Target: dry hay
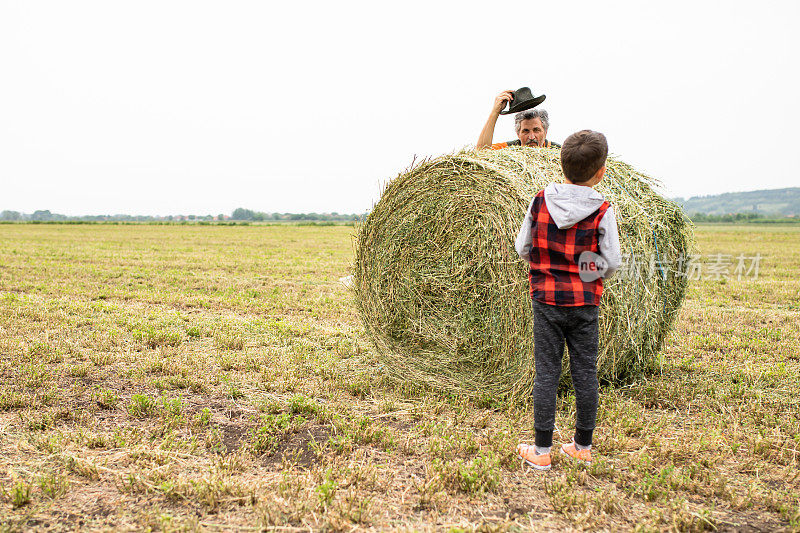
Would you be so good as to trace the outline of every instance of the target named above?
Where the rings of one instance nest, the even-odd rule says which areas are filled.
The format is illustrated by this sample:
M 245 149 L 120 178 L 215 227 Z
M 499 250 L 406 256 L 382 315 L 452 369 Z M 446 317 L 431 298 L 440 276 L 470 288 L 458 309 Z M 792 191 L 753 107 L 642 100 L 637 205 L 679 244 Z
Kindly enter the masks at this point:
M 460 395 L 482 398 L 521 400 L 529 398 L 534 380 L 532 307 L 528 291 L 527 267 L 515 252 L 514 241 L 531 197 L 553 180 L 563 182 L 558 149 L 510 148 L 501 150 L 466 151 L 421 162 L 390 182 L 357 235 L 353 286 L 362 321 L 376 345 L 390 377 Z M 687 285 L 684 258 L 690 254 L 693 241 L 691 225 L 679 206 L 654 192 L 655 181 L 622 162 L 609 157 L 605 180 L 596 187 L 616 208 L 623 258 L 629 253 L 635 259 L 605 284 L 601 307 L 598 373 L 602 382 L 620 383 L 655 367 L 656 355 L 672 328 Z

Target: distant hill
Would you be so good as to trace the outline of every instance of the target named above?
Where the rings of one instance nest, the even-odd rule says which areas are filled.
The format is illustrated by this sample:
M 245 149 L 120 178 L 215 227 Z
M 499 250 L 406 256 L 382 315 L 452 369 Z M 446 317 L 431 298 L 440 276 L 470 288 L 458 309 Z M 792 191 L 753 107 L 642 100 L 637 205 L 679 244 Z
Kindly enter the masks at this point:
M 673 200 L 680 204 L 688 215 L 700 213 L 708 215 L 721 215 L 741 213 L 752 213 L 764 216 L 782 217 L 791 216 L 800 216 L 800 187 L 727 193 L 705 196 L 697 196 L 686 199 L 682 198 L 674 198 Z

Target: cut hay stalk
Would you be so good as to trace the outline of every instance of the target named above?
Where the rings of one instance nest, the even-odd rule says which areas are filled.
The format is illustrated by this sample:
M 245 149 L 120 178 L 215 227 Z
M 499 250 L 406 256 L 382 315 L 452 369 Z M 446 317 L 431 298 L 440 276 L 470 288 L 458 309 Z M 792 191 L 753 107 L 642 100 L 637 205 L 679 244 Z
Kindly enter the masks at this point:
M 534 380 L 532 307 L 528 291 L 527 268 L 514 249 L 514 241 L 531 197 L 552 181 L 563 182 L 558 149 L 509 148 L 501 150 L 466 151 L 421 162 L 390 182 L 360 229 L 357 240 L 353 279 L 360 316 L 393 378 L 456 394 L 499 399 L 525 400 L 530 396 Z M 646 270 L 636 277 L 624 272 L 606 282 L 601 307 L 598 371 L 600 381 L 620 383 L 651 369 L 668 333 L 672 328 L 687 285 L 685 266 L 693 244 L 692 226 L 678 205 L 654 192 L 655 181 L 622 162 L 609 157 L 605 180 L 596 187 L 616 209 L 622 252 L 645 262 Z M 651 256 L 661 258 L 661 268 L 651 268 Z

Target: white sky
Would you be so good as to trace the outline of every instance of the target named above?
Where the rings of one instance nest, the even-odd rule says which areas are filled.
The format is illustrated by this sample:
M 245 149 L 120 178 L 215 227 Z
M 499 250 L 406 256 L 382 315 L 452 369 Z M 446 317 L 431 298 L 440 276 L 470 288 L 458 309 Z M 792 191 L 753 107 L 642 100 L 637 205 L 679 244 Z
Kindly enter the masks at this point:
M 417 2 L 75 1 L 0 1 L 0 208 L 28 212 L 41 208 L 67 214 L 228 214 L 238 206 L 269 212 L 364 212 L 377 200 L 381 184 L 408 166 L 414 157 L 435 156 L 474 144 L 498 91 L 528 86 L 545 95 L 551 122 L 548 138 L 560 142 L 573 131 L 588 128 L 606 132 L 612 153 L 662 180 L 670 197 L 797 186 L 800 103 L 800 2 L 638 2 Z M 494 141 L 514 139 L 512 115 L 499 120 Z

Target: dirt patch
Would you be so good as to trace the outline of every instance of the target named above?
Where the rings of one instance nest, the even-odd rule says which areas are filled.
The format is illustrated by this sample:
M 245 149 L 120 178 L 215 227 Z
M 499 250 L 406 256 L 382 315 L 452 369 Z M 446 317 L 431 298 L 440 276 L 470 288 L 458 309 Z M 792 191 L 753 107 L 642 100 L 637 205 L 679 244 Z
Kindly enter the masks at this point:
M 266 466 L 280 464 L 285 458 L 300 466 L 309 467 L 312 463 L 316 455 L 310 446 L 313 442 L 320 443 L 325 443 L 333 432 L 333 428 L 329 426 L 317 425 L 313 425 L 298 432 L 285 436 L 283 440 L 278 444 L 275 451 L 265 456 L 263 463 Z
M 389 419 L 391 420 L 385 421 L 385 424 L 391 427 L 400 431 L 406 431 L 419 425 L 419 423 L 411 421 L 394 419 Z
M 724 532 L 738 532 L 755 533 L 776 531 L 786 527 L 786 524 L 776 520 L 772 520 L 770 516 L 756 512 L 750 512 L 748 513 L 731 513 L 730 515 L 721 517 L 723 521 L 716 523 L 717 531 Z
M 94 507 L 90 510 L 89 514 L 92 516 L 107 517 L 115 511 L 115 510 L 111 505 L 106 502 L 102 501 L 98 501 Z
M 509 498 L 504 498 L 504 503 L 505 507 L 493 512 L 476 513 L 471 516 L 471 520 L 478 522 L 482 520 L 503 521 L 512 520 L 517 517 L 531 512 L 535 516 L 537 507 L 534 501 L 530 500 L 524 502 L 514 501 L 509 502 Z M 546 516 L 546 513 L 542 513 L 542 516 Z
M 240 448 L 246 439 L 246 435 L 250 432 L 250 428 L 244 425 L 232 424 L 219 424 L 218 426 L 220 430 L 222 443 L 225 447 L 228 454 L 234 452 Z

